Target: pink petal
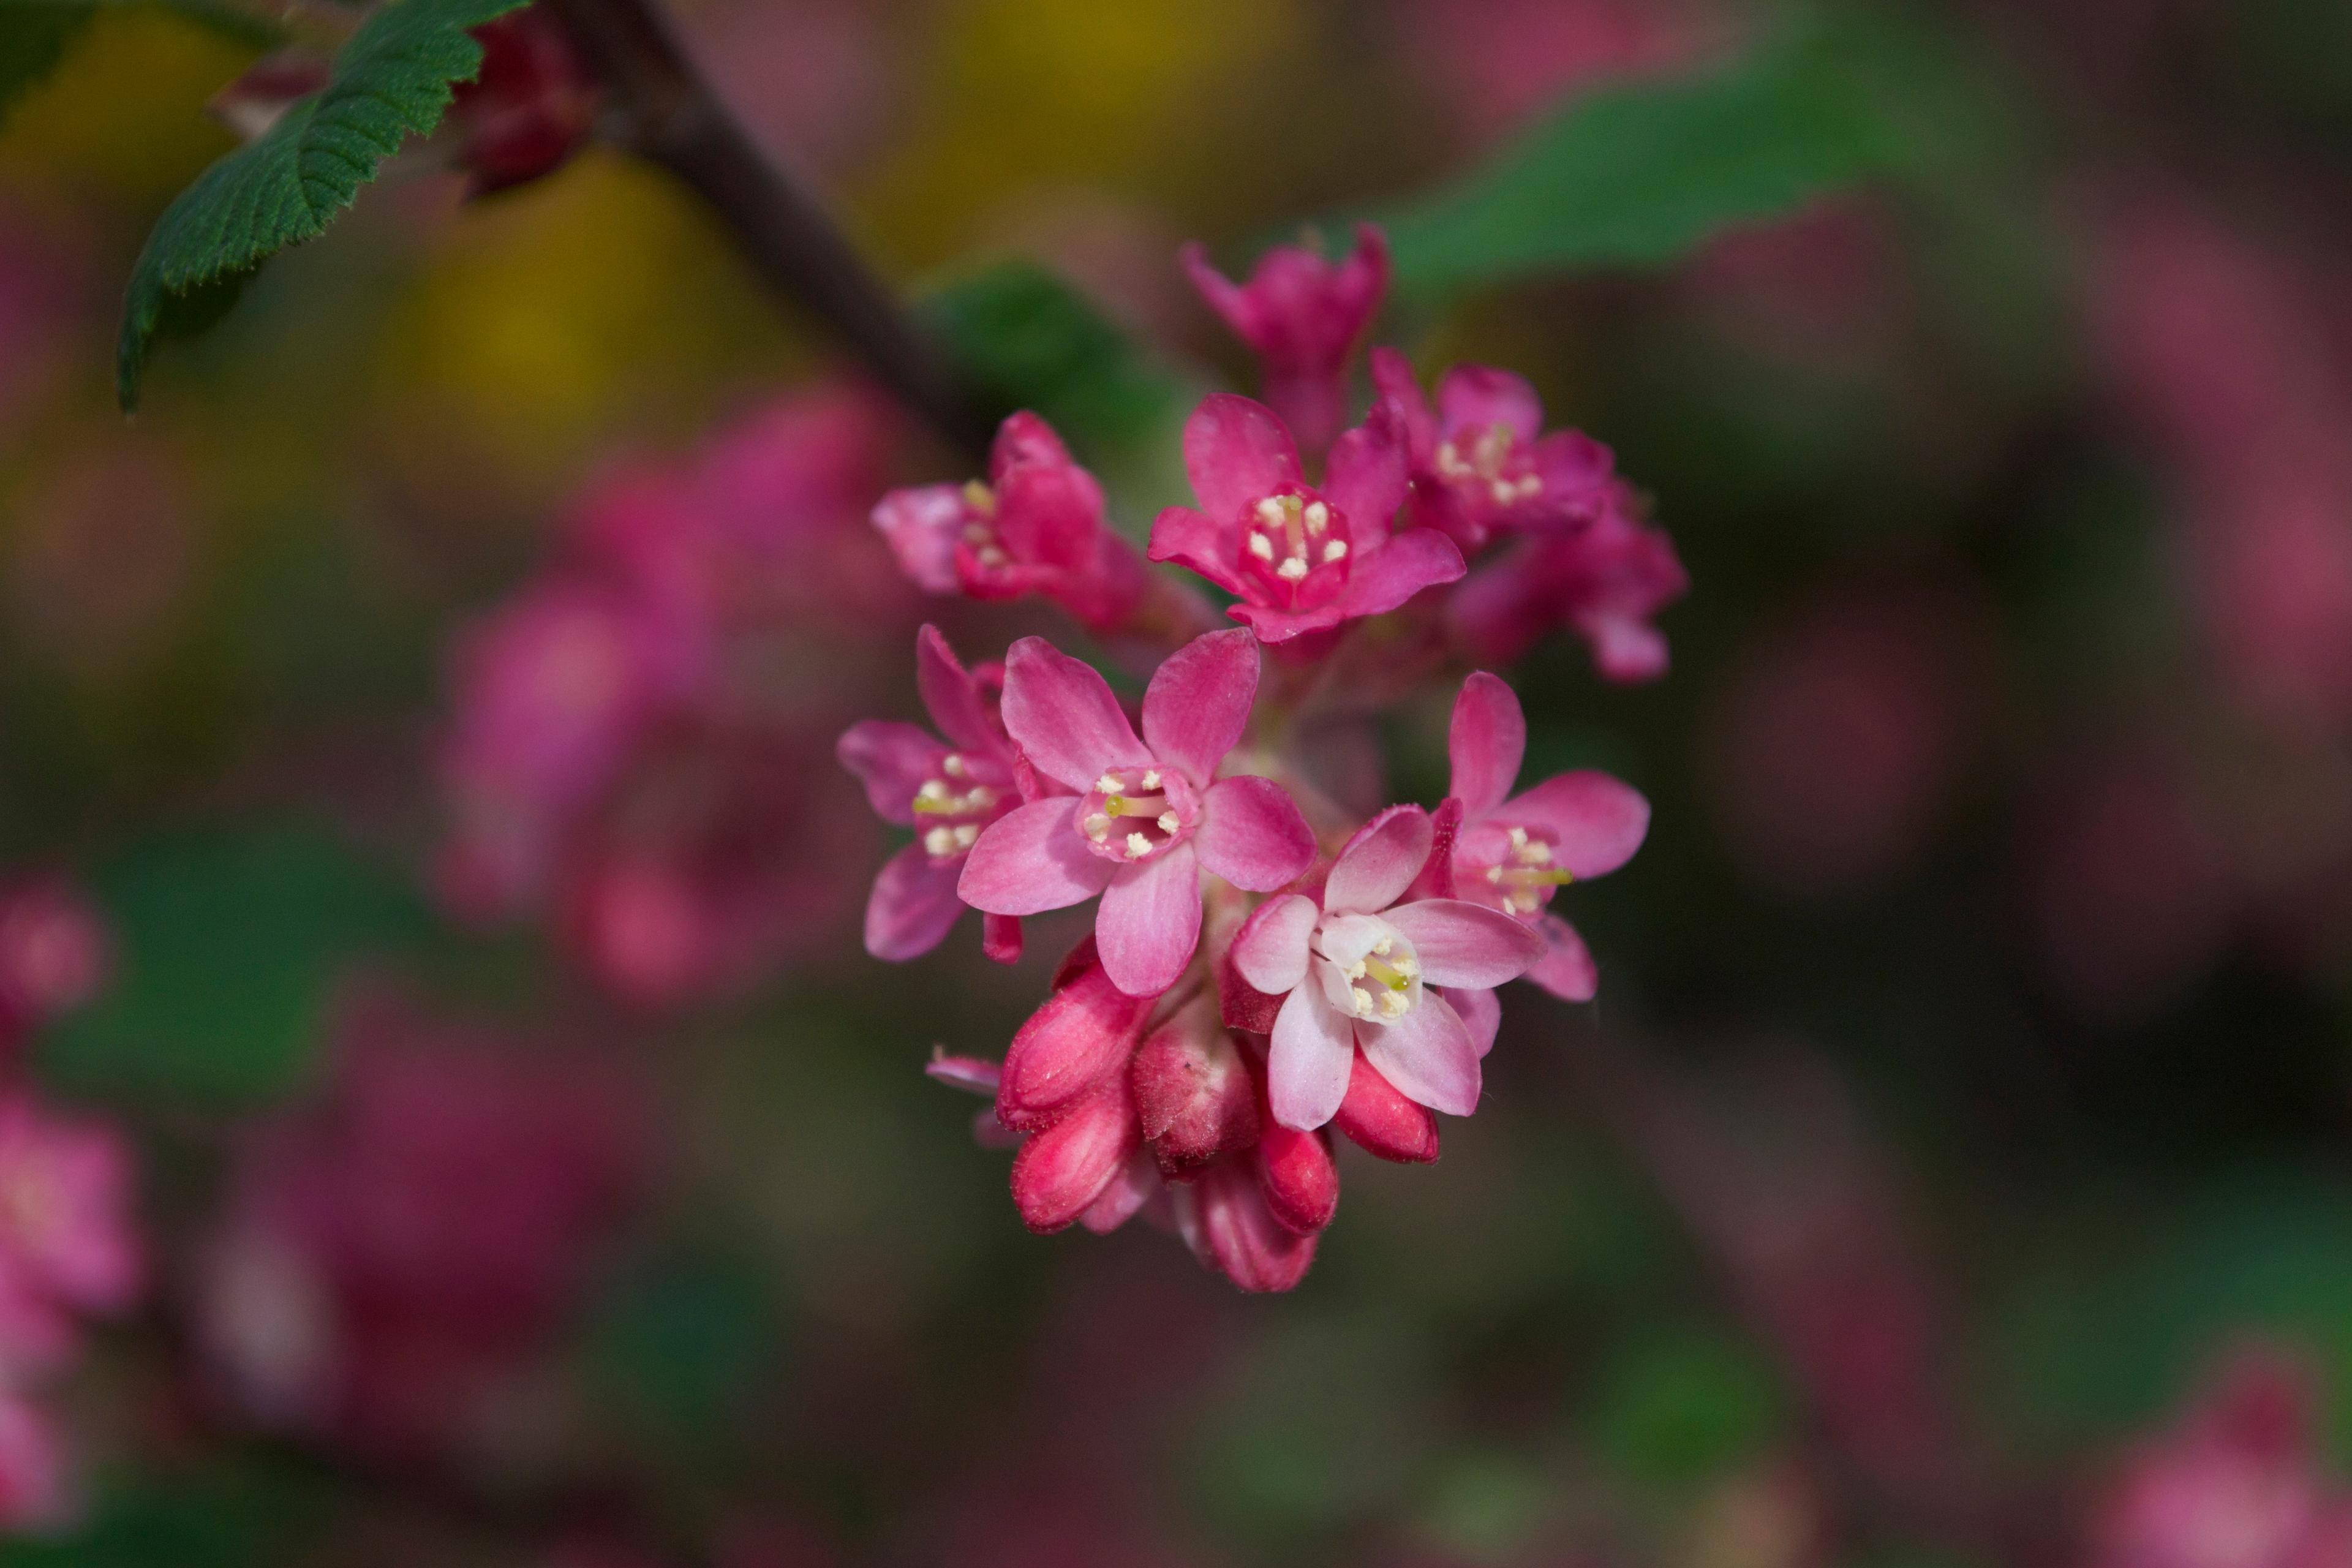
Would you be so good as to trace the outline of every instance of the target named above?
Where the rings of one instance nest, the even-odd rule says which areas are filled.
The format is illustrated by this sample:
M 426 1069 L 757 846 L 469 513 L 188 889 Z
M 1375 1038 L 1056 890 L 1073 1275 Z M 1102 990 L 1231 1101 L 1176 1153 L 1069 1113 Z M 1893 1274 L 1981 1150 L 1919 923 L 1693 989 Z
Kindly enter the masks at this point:
M 1175 1189 L 1181 1215 L 1190 1214 L 1192 1221 L 1184 1228 L 1198 1237 L 1196 1248 L 1241 1289 L 1255 1292 L 1280 1292 L 1295 1288 L 1311 1265 L 1318 1238 L 1291 1232 L 1275 1219 L 1247 1163 L 1227 1160 L 1212 1164 L 1192 1185 Z
M 1598 506 L 1603 488 L 1613 472 L 1613 455 L 1610 448 L 1578 430 L 1560 430 L 1538 441 L 1534 453 L 1535 468 L 1543 483 L 1545 499 Z
M 964 501 L 961 487 L 950 484 L 892 490 L 875 508 L 870 518 L 908 578 L 926 592 L 941 595 L 956 593 L 960 587 L 954 554 L 963 521 Z
M 1249 293 L 1219 272 L 1208 262 L 1206 247 L 1199 242 L 1191 242 L 1180 250 L 1180 264 L 1202 298 L 1236 334 L 1245 342 L 1254 340 L 1257 324 L 1257 314 Z
M 1103 527 L 1104 503 L 1099 485 L 1087 470 L 1065 461 L 1059 464 L 1024 463 L 1014 468 L 1000 482 L 995 526 L 1002 543 L 1013 558 L 1064 574 L 1081 572 L 1091 564 Z
M 1260 992 L 1279 995 L 1297 988 L 1306 977 L 1311 936 L 1320 911 L 1313 900 L 1297 893 L 1269 900 L 1252 913 L 1235 937 L 1231 952 L 1234 963 L 1243 978 Z
M 1502 426 L 1523 442 L 1535 442 L 1540 432 L 1542 417 L 1539 398 L 1525 378 L 1509 372 L 1486 366 L 1465 365 L 1449 370 L 1439 382 L 1436 401 L 1442 430 L 1449 436 L 1465 429 Z
M 992 1098 L 997 1092 L 1001 1079 L 1000 1064 L 977 1058 L 950 1056 L 936 1047 L 932 1058 L 925 1067 L 925 1075 L 939 1082 Z
M 871 808 L 885 820 L 903 826 L 914 823 L 913 799 L 922 784 L 937 773 L 947 750 L 936 738 L 915 725 L 893 721 L 864 721 L 851 726 L 840 738 L 836 747 L 837 759 L 864 784 Z
M 1594 771 L 1580 771 L 1550 777 L 1507 803 L 1503 815 L 1515 823 L 1548 828 L 1558 837 L 1556 862 L 1579 879 L 1596 877 L 1619 868 L 1633 857 L 1645 837 L 1651 810 L 1645 799 L 1634 789 L 1610 775 Z
M 919 630 L 916 660 L 917 687 L 926 709 L 942 735 L 962 751 L 993 754 L 1004 750 L 1004 740 L 991 719 L 988 705 L 976 681 L 959 662 L 945 637 L 935 626 L 926 625 Z
M 1387 289 L 1390 269 L 1390 257 L 1383 231 L 1376 225 L 1366 223 L 1357 226 L 1355 247 L 1337 269 L 1333 291 L 1339 304 L 1355 321 L 1346 338 L 1350 344 L 1371 319 Z
M 1160 762 L 1176 765 L 1197 785 L 1208 784 L 1226 753 L 1243 739 L 1260 678 L 1260 656 L 1255 637 L 1244 629 L 1211 632 L 1192 640 L 1163 661 L 1150 681 L 1142 705 L 1143 733 L 1150 749 Z
M 1118 866 L 1088 850 L 1076 826 L 1076 798 L 1058 796 L 1019 806 L 984 829 L 966 858 L 957 890 L 963 902 L 997 915 L 1028 915 L 1076 903 L 1103 890 Z
M 1523 974 L 1545 954 L 1545 939 L 1523 923 L 1496 910 L 1461 900 L 1433 900 L 1390 908 L 1381 918 L 1412 943 L 1427 984 L 1489 988 Z
M 1118 1175 L 1140 1139 L 1133 1110 L 1127 1100 L 1123 1083 L 1116 1079 L 1053 1126 L 1028 1139 L 1014 1160 L 1011 1180 L 1013 1199 L 1026 1227 L 1042 1234 L 1066 1227 L 1088 1208 Z
M 1152 759 L 1134 732 L 1103 676 L 1085 662 L 1063 654 L 1040 637 L 1030 637 L 1014 643 L 1008 653 L 1002 713 L 1011 736 L 1038 770 L 1083 794 L 1107 768 L 1150 764 Z
M 1291 991 L 1278 1016 L 1270 1040 L 1266 1074 L 1272 1111 L 1277 1123 L 1309 1131 L 1328 1122 L 1347 1095 L 1355 1047 L 1350 1021 L 1331 1005 L 1319 986 L 1302 984 Z
M 1590 1002 L 1597 992 L 1597 967 L 1582 939 L 1566 921 L 1548 913 L 1540 919 L 1538 929 L 1549 941 L 1547 954 L 1523 977 L 1553 994 L 1570 1002 Z
M 1420 1005 L 1393 1024 L 1360 1023 L 1357 1029 L 1358 1041 L 1371 1066 L 1406 1097 L 1446 1114 L 1467 1116 L 1475 1110 L 1481 1089 L 1480 1057 L 1469 1028 L 1443 996 L 1425 993 Z
M 1068 466 L 1072 463 L 1067 449 L 1047 422 L 1034 413 L 1023 409 L 1004 418 L 992 445 L 988 467 L 992 482 L 1000 482 L 1015 465 L 1033 464 Z
M 1328 1226 L 1335 1214 L 1339 1194 L 1339 1174 L 1328 1145 L 1321 1134 L 1276 1125 L 1264 1129 L 1256 1151 L 1261 1192 L 1273 1215 L 1283 1226 L 1301 1236 L 1312 1236 Z
M 1481 1059 L 1490 1054 L 1499 1030 L 1501 1016 L 1499 1001 L 1494 990 L 1448 987 L 1444 995 L 1471 1033 Z
M 1018 962 L 1024 951 L 1024 931 L 1019 918 L 982 912 L 982 949 L 984 956 L 996 963 L 1010 964 Z
M 1452 772 L 1449 794 L 1463 800 L 1465 816 L 1474 820 L 1506 800 L 1523 761 L 1526 736 L 1525 713 L 1508 683 L 1483 670 L 1468 676 L 1454 704 L 1448 738 Z
M 1397 418 L 1414 465 L 1424 466 L 1431 461 L 1437 440 L 1435 419 L 1409 360 L 1396 349 L 1376 345 L 1370 353 L 1371 376 L 1377 392 Z
M 1383 614 L 1399 607 L 1426 587 L 1454 582 L 1464 576 L 1466 569 L 1458 547 L 1444 534 L 1433 529 L 1415 528 L 1404 531 L 1358 562 L 1339 602 L 1347 618 Z
M 1157 1163 L 1149 1148 L 1139 1147 L 1113 1177 L 1108 1185 L 1080 1215 L 1080 1222 L 1088 1231 L 1097 1235 L 1108 1234 L 1127 1223 L 1160 1188 Z
M 1433 829 L 1427 813 L 1416 805 L 1391 806 L 1360 828 L 1340 853 L 1330 872 L 1323 897 L 1323 908 L 1333 912 L 1372 913 L 1387 909 L 1414 879 L 1428 858 L 1433 840 Z
M 998 1119 L 1015 1130 L 1035 1130 L 1057 1120 L 1078 1100 L 1122 1070 L 1136 1047 L 1150 1003 L 1118 991 L 1099 966 L 1087 965 L 1049 996 L 1017 1030 L 1003 1064 L 997 1100 Z
M 1141 865 L 1117 868 L 1098 908 L 1095 925 L 1097 946 L 1104 970 L 1119 989 L 1133 996 L 1157 996 L 1174 984 L 1189 963 L 1197 943 L 1202 910 L 1198 860 L 1191 844 L 1179 844 Z
M 1181 563 L 1228 592 L 1242 593 L 1244 580 L 1225 553 L 1231 528 L 1218 524 L 1202 512 L 1187 507 L 1169 507 L 1159 514 L 1149 539 L 1148 552 L 1150 561 Z
M 1330 450 L 1322 492 L 1348 519 L 1356 551 L 1364 557 L 1381 548 L 1390 536 L 1391 520 L 1404 500 L 1407 489 L 1407 466 L 1402 436 L 1395 426 L 1395 416 L 1379 408 L 1365 423 L 1340 435 Z
M 1248 892 L 1266 892 L 1281 888 L 1305 872 L 1316 858 L 1315 837 L 1288 792 L 1274 781 L 1252 775 L 1237 775 L 1213 785 L 1203 796 L 1202 820 L 1192 842 L 1203 868 Z
M 1342 599 L 1306 611 L 1288 611 L 1241 602 L 1228 607 L 1228 616 L 1249 626 L 1263 643 L 1275 644 L 1285 642 L 1306 634 L 1336 626 L 1350 614 Z
M 1358 1052 L 1354 1057 L 1348 1091 L 1330 1124 L 1358 1145 L 1379 1158 L 1401 1163 L 1428 1163 L 1439 1157 L 1439 1136 L 1434 1116 L 1429 1110 L 1400 1093 Z
M 1244 508 L 1270 494 L 1302 480 L 1297 448 L 1287 430 L 1269 409 L 1251 399 L 1232 394 L 1213 394 L 1205 398 L 1189 418 L 1183 437 L 1186 468 L 1196 495 L 1212 521 L 1229 524 Z
M 927 953 L 941 942 L 966 908 L 956 893 L 961 861 L 936 862 L 919 842 L 907 846 L 887 862 L 876 879 L 866 912 L 864 936 L 866 951 L 877 959 L 903 963 Z

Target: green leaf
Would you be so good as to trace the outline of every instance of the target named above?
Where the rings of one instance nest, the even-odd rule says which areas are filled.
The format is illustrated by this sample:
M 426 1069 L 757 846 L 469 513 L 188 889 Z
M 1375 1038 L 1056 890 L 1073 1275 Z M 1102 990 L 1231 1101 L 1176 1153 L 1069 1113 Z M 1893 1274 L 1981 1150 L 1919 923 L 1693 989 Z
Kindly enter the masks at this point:
M 279 250 L 318 237 L 410 135 L 429 135 L 452 100 L 453 84 L 475 78 L 483 51 L 467 31 L 520 5 L 525 0 L 386 0 L 355 32 L 337 56 L 330 86 L 290 108 L 261 138 L 214 163 L 166 209 L 138 260 L 131 283 L 118 350 L 118 391 L 125 410 L 135 406 L 145 358 L 175 301 L 245 276 Z
M 81 1098 L 235 1107 L 284 1092 L 299 1081 L 318 1044 L 328 988 L 350 959 L 371 949 L 406 942 L 425 931 L 428 920 L 402 882 L 320 829 L 283 826 L 182 833 L 137 846 L 93 878 L 117 942 L 116 973 L 96 1005 L 62 1022 L 43 1042 L 38 1061 L 45 1079 Z
M 180 16 L 235 40 L 265 49 L 282 39 L 282 31 L 263 17 L 215 0 L 0 0 L 0 121 L 4 121 L 16 101 L 51 75 L 75 37 L 101 13 L 145 9 Z
M 1162 427 L 1183 399 L 1184 390 L 1171 372 L 1150 358 L 1090 301 L 1061 279 L 1031 262 L 1007 259 L 951 280 L 926 300 L 924 310 L 958 356 L 980 393 L 998 406 L 1034 410 L 1079 447 L 1098 451 L 1130 446 Z
M 1414 203 L 1373 215 L 1387 229 L 1399 291 L 1428 305 L 1476 287 L 1565 268 L 1660 264 L 1685 255 L 1727 226 L 1787 213 L 1825 190 L 1906 166 L 1915 155 L 1911 130 L 1888 106 L 1876 37 L 1867 29 L 1813 26 L 1711 75 L 1620 86 L 1582 95 L 1515 140 L 1482 168 Z

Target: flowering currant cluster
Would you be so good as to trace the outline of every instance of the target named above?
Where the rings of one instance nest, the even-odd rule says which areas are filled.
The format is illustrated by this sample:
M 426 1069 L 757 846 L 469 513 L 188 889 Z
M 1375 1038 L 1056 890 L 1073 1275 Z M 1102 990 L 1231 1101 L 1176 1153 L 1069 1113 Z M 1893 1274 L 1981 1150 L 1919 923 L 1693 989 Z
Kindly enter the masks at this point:
M 1434 1160 L 1438 1114 L 1470 1115 L 1501 1017 L 1496 987 L 1520 978 L 1572 1001 L 1595 994 L 1593 960 L 1552 903 L 1562 886 L 1622 866 L 1643 841 L 1649 808 L 1630 786 L 1589 771 L 1517 786 L 1527 735 L 1518 700 L 1501 679 L 1474 670 L 1454 697 L 1448 797 L 1382 807 L 1369 725 L 1460 660 L 1511 658 L 1551 627 L 1574 627 L 1613 680 L 1660 675 L 1666 651 L 1649 617 L 1686 585 L 1668 541 L 1644 524 L 1607 450 L 1573 430 L 1545 434 L 1533 390 L 1508 372 L 1461 366 L 1426 397 L 1401 354 L 1375 349 L 1370 411 L 1343 431 L 1350 362 L 1385 289 L 1386 249 L 1370 228 L 1343 263 L 1285 247 L 1236 286 L 1190 248 L 1183 260 L 1209 301 L 1260 355 L 1268 402 L 1213 394 L 1190 416 L 1182 451 L 1197 504 L 1160 511 L 1144 554 L 1191 571 L 1229 599 L 1221 630 L 1202 593 L 1153 574 L 1108 522 L 1101 489 L 1034 414 L 1006 420 L 984 481 L 891 492 L 873 516 L 908 576 L 933 594 L 1046 597 L 1118 654 L 1153 649 L 1140 705 L 1130 711 L 1095 666 L 1031 636 L 998 662 L 966 668 L 934 626 L 917 637 L 917 685 L 937 729 L 867 721 L 843 735 L 838 752 L 882 818 L 915 832 L 875 881 L 865 929 L 875 956 L 907 961 L 931 950 L 971 907 L 991 957 L 1018 956 L 1023 918 L 1096 900 L 1092 933 L 1066 959 L 1001 1063 L 939 1054 L 931 1076 L 994 1099 L 982 1138 L 1016 1142 L 1013 1196 L 1030 1228 L 1110 1230 L 1140 1212 L 1178 1231 L 1201 1258 L 1245 1289 L 1286 1290 L 1301 1279 L 1339 1198 L 1330 1130 L 1391 1161 Z

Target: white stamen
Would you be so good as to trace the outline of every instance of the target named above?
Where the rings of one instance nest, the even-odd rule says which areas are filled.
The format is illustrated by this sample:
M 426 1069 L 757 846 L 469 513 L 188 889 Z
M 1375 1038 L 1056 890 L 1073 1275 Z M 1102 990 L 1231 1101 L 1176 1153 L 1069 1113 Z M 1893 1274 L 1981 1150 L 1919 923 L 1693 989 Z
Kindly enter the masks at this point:
M 950 753 L 942 760 L 942 772 L 950 777 L 963 777 L 967 772 L 967 764 L 960 754 Z
M 1145 836 L 1139 832 L 1130 832 L 1126 838 L 1126 855 L 1131 859 L 1140 858 L 1150 853 L 1152 847 Z
M 993 805 L 996 799 L 995 792 L 987 786 L 976 784 L 965 796 L 961 805 L 962 811 L 967 813 L 984 810 Z
M 1162 832 L 1173 837 L 1180 829 L 1180 824 L 1175 813 L 1171 810 L 1162 813 L 1156 820 L 1156 825 Z
M 943 780 L 933 778 L 926 780 L 917 792 L 916 799 L 919 802 L 935 803 L 945 802 L 950 793 Z
M 1409 1006 L 1409 998 L 1402 993 L 1392 991 L 1383 991 L 1379 994 L 1378 1008 L 1387 1020 L 1393 1020 L 1403 1016 Z
M 1295 583 L 1301 580 L 1307 574 L 1308 567 L 1303 557 L 1293 556 L 1284 560 L 1276 568 L 1276 574 L 1284 580 Z
M 1486 879 L 1491 883 L 1499 884 L 1503 877 L 1503 868 L 1498 864 L 1487 868 L 1486 874 Z
M 1523 862 L 1534 865 L 1548 864 L 1553 858 L 1553 850 L 1549 845 L 1539 841 L 1531 841 L 1519 849 L 1517 857 Z
M 1394 938 L 1383 935 L 1376 941 L 1371 950 L 1373 955 L 1385 958 L 1394 950 Z
M 936 858 L 943 858 L 952 853 L 955 847 L 953 832 L 944 826 L 936 826 L 928 830 L 923 837 L 923 844 L 927 853 Z
M 1532 498 L 1542 493 L 1544 487 L 1541 478 L 1532 473 L 1521 479 L 1517 486 L 1517 492 L 1521 499 Z
M 978 552 L 978 558 L 982 565 L 991 568 L 1001 567 L 1006 563 L 1009 558 L 1003 550 L 991 545 L 981 548 Z
M 1337 562 L 1345 558 L 1349 552 L 1349 546 L 1345 542 L 1334 540 L 1326 543 L 1322 554 L 1323 561 L 1328 563 Z
M 1095 785 L 1096 791 L 1107 795 L 1118 794 L 1123 786 L 1120 782 L 1112 774 L 1107 773 L 1097 779 Z
M 1489 489 L 1495 502 L 1507 504 L 1514 500 L 1516 493 L 1516 486 L 1510 481 L 1499 479 L 1490 482 Z
M 1264 561 L 1272 562 L 1275 553 L 1273 543 L 1268 535 L 1263 532 L 1252 531 L 1248 537 L 1248 548 L 1252 554 Z
M 1529 840 L 1528 833 L 1524 826 L 1515 826 L 1508 829 L 1508 837 L 1510 845 L 1515 852 L 1524 849 Z
M 1282 527 L 1284 521 L 1284 510 L 1280 498 L 1265 497 L 1256 503 L 1255 513 L 1261 522 L 1270 529 Z
M 1305 527 L 1309 534 L 1320 534 L 1328 523 L 1328 508 L 1323 501 L 1318 500 L 1307 505 L 1303 513 Z
M 957 848 L 969 849 L 976 840 L 980 830 L 977 825 L 968 823 L 958 825 L 954 830 L 954 841 Z
M 1160 771 L 1154 769 L 1144 773 L 1139 782 L 1142 790 L 1150 791 L 1159 789 L 1163 782 L 1163 776 Z
M 1090 838 L 1098 843 L 1107 837 L 1111 820 L 1108 816 L 1097 813 L 1087 816 L 1083 823 L 1084 830 Z M 1498 880 L 1500 873 L 1498 867 L 1493 872 Z

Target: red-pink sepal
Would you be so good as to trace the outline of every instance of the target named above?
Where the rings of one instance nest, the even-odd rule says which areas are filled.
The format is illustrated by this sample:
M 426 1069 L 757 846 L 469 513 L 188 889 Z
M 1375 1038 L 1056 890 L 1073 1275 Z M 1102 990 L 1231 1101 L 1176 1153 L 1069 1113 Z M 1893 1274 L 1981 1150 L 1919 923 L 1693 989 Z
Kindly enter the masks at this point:
M 1123 1074 L 1115 1076 L 1073 1107 L 1052 1126 L 1028 1138 L 1015 1157 L 1011 1173 L 1011 1192 L 1024 1226 L 1040 1235 L 1064 1228 L 1087 1212 L 1118 1176 L 1141 1139 Z
M 1162 1190 L 1155 1159 L 1147 1148 L 1134 1150 L 1098 1196 L 1080 1215 L 1080 1223 L 1093 1234 L 1108 1234 L 1124 1225 Z
M 1299 1235 L 1280 1225 L 1268 1206 L 1250 1161 L 1230 1157 L 1209 1165 L 1195 1183 L 1171 1190 L 1181 1232 L 1197 1255 L 1245 1291 L 1285 1292 L 1300 1282 L 1313 1260 L 1318 1237 Z
M 1269 1114 L 1264 1118 L 1264 1130 L 1256 1150 L 1257 1176 L 1262 1194 L 1273 1216 L 1286 1228 L 1301 1236 L 1312 1236 L 1328 1226 L 1335 1213 L 1339 1194 L 1339 1177 L 1328 1143 L 1321 1131 L 1305 1132 L 1281 1126 Z
M 1433 1162 L 1439 1155 L 1439 1134 L 1434 1112 L 1407 1098 L 1378 1073 L 1359 1050 L 1353 1059 L 1349 1089 L 1330 1124 L 1367 1152 L 1388 1161 L 1414 1163 Z
M 1221 1025 L 1214 1005 L 1204 992 L 1150 1035 L 1133 1059 L 1129 1078 L 1143 1134 L 1165 1176 L 1182 1180 L 1218 1154 L 1246 1149 L 1259 1137 L 1261 1122 L 1256 1091 L 1240 1050 Z
M 1034 1132 L 1055 1123 L 1083 1097 L 1124 1066 L 1133 1052 L 1155 998 L 1130 996 L 1116 988 L 1094 955 L 1091 941 L 1071 955 L 1051 997 L 1019 1028 L 1005 1059 L 997 1101 L 998 1117 L 1008 1129 Z
M 1023 927 L 1020 917 L 982 913 L 982 951 L 986 957 L 997 963 L 1008 964 L 1017 963 L 1023 954 L 1024 942 Z

